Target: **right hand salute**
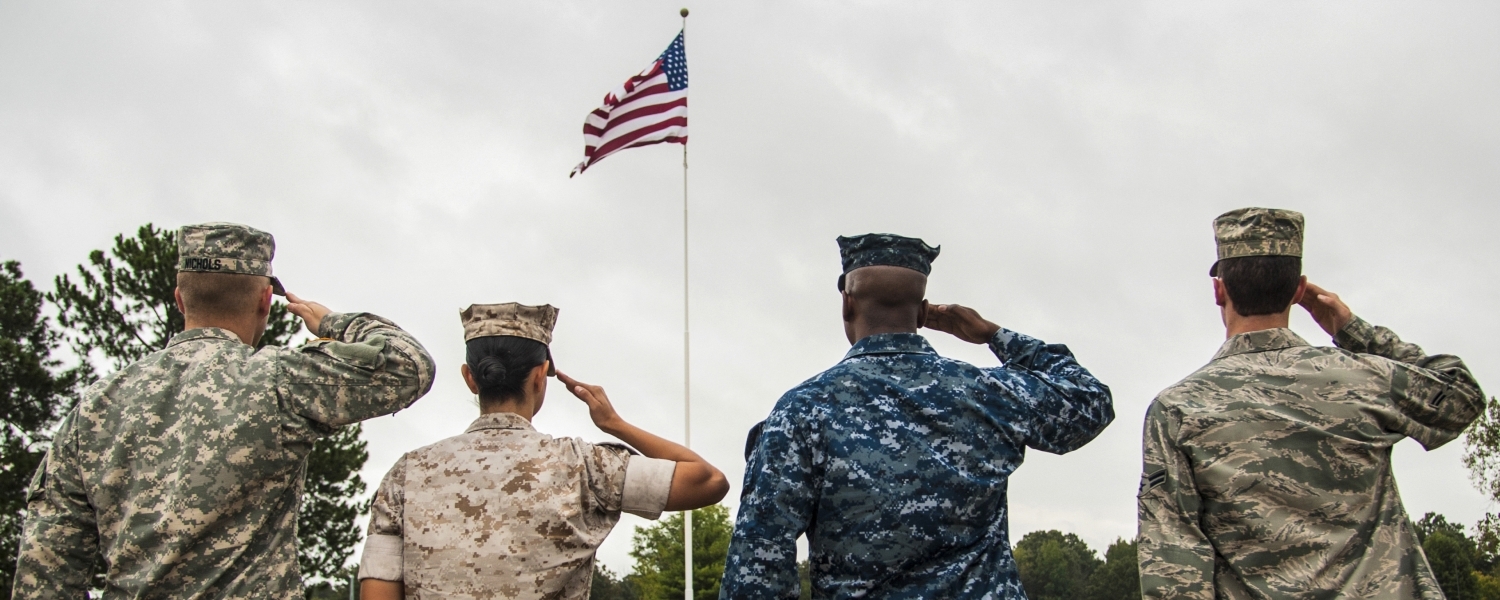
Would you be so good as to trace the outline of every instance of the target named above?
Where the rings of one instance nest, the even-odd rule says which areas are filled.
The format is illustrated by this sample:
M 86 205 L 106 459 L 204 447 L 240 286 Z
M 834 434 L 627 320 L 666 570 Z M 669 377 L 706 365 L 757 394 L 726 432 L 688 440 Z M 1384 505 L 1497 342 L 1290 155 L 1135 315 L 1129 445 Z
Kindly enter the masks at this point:
M 999 330 L 1000 326 L 985 319 L 974 309 L 956 304 L 932 304 L 927 307 L 925 327 L 953 335 L 964 341 L 976 344 L 987 344 Z
M 289 311 L 303 320 L 308 331 L 315 336 L 320 336 L 319 327 L 323 318 L 332 312 L 329 308 L 319 303 L 302 299 L 289 291 L 286 296 L 289 301 L 287 307 Z
M 1299 303 L 1328 335 L 1334 336 L 1353 320 L 1352 312 L 1339 296 L 1307 281 L 1305 290 Z
M 665 510 L 691 510 L 718 503 L 728 492 L 729 484 L 723 473 L 687 447 L 662 438 L 628 423 L 616 412 L 602 387 L 583 383 L 559 371 L 556 378 L 569 387 L 569 391 L 589 406 L 591 419 L 603 431 L 632 446 L 646 457 L 675 461 L 676 465 Z

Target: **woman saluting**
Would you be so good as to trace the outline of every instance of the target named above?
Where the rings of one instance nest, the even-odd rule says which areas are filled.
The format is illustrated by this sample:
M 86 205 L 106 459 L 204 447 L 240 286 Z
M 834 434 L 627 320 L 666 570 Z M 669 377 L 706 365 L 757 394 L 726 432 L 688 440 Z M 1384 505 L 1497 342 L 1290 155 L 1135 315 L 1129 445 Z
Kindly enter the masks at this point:
M 553 370 L 549 346 L 558 310 L 550 305 L 536 307 L 509 303 L 471 306 L 461 312 L 468 354 L 460 373 L 480 402 L 481 415 L 463 433 L 405 454 L 386 475 L 372 503 L 369 533 L 360 567 L 361 594 L 366 600 L 440 598 L 587 598 L 595 552 L 624 511 L 655 520 L 663 510 L 691 510 L 719 502 L 730 487 L 722 473 L 691 450 L 628 424 L 616 413 L 602 388 L 581 383 Z M 554 374 L 588 405 L 594 425 L 639 450 L 642 456 L 618 444 L 593 444 L 574 438 L 556 438 L 534 430 L 530 421 L 543 405 L 549 375 Z

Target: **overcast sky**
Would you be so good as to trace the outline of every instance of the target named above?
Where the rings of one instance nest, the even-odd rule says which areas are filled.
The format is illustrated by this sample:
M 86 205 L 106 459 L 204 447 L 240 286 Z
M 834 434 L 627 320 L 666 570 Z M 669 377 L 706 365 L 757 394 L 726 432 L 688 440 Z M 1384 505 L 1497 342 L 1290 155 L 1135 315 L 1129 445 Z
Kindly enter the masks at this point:
M 726 503 L 738 505 L 744 435 L 784 391 L 838 361 L 847 349 L 839 317 L 837 236 L 882 231 L 920 237 L 943 248 L 928 286 L 931 301 L 967 303 L 1004 326 L 1067 346 L 1114 391 L 1117 421 L 1089 446 L 1063 457 L 1032 451 L 1011 484 L 1012 537 L 1048 527 L 1077 533 L 1097 548 L 1134 532 L 1142 415 L 1154 394 L 1207 362 L 1224 338 L 1206 271 L 1214 256 L 1210 220 L 1227 209 L 1255 205 L 1296 209 L 1307 215 L 1306 274 L 1346 299 L 1358 314 L 1436 352 L 1461 355 L 1486 385 L 1500 381 L 1495 191 L 1500 188 L 1500 3 L 1369 2 L 847 3 L 770 1 L 689 5 L 693 445 L 736 483 Z M 471 303 L 517 301 L 562 307 L 552 351 L 563 371 L 606 387 L 625 418 L 669 438 L 682 439 L 682 147 L 663 145 L 617 153 L 571 181 L 566 174 L 582 157 L 581 122 L 607 92 L 655 58 L 679 30 L 678 2 L 452 2 L 102 3 L 49 0 L 0 3 L 0 260 L 18 260 L 39 287 L 144 222 L 166 227 L 211 220 L 241 221 L 277 235 L 276 271 L 290 290 L 339 310 L 376 312 L 412 331 L 437 358 L 440 379 L 412 409 L 367 423 L 371 488 L 402 452 L 461 432 L 478 411 L 458 376 L 463 346 L 458 310 Z M 1396 473 L 1410 514 L 1436 511 L 1470 525 L 1494 507 L 1468 482 L 1459 441 L 1429 453 L 1407 440 L 1395 449 Z M 603 441 L 581 405 L 556 384 L 535 424 L 543 431 Z M 600 553 L 606 565 L 627 572 L 630 528 L 643 521 L 628 516 Z M 931 332 L 939 352 L 990 367 L 998 362 L 986 350 Z M 1292 327 L 1315 344 L 1329 339 L 1300 313 Z

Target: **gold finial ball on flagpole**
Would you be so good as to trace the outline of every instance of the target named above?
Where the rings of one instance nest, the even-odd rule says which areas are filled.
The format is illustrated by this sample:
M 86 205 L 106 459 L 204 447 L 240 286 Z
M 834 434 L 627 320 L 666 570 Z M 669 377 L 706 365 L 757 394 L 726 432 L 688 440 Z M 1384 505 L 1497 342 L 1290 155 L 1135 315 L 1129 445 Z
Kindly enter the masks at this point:
M 684 18 L 686 18 L 689 14 L 689 10 L 685 7 L 680 10 L 680 15 Z

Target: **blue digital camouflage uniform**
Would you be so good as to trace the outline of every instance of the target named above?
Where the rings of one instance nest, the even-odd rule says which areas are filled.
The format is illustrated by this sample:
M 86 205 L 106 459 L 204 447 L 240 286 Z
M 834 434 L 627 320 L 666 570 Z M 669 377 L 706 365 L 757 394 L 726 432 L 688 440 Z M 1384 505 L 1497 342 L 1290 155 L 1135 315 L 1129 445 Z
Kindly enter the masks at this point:
M 1108 425 L 1114 416 L 1109 389 L 1078 364 L 1067 348 L 1001 328 L 988 345 L 1004 365 L 986 369 L 940 356 L 916 333 L 877 334 L 858 341 L 839 364 L 784 394 L 765 422 L 746 469 L 745 490 L 728 556 L 720 598 L 798 598 L 799 588 L 795 540 L 804 532 L 809 540 L 813 598 L 1025 598 L 1008 541 L 1007 484 L 1009 475 L 1022 463 L 1026 447 L 1062 454 L 1084 446 Z

